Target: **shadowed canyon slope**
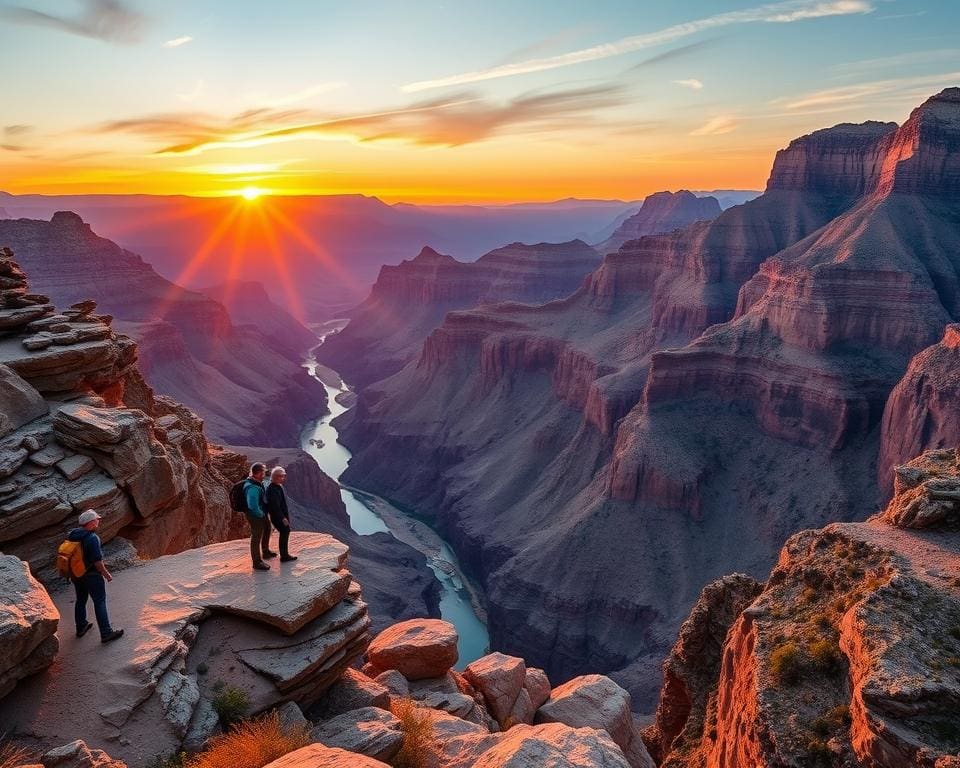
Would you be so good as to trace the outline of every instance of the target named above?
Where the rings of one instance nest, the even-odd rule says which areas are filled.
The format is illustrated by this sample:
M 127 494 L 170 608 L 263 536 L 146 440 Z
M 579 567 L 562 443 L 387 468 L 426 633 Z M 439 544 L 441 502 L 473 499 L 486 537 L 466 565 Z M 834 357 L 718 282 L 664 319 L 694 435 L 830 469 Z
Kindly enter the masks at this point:
M 420 510 L 435 510 L 436 522 L 487 592 L 493 647 L 525 656 L 559 679 L 588 671 L 611 671 L 649 709 L 658 683 L 658 662 L 704 583 L 734 570 L 764 575 L 785 537 L 806 526 L 866 518 L 880 501 L 876 473 L 884 406 L 914 355 L 937 342 L 960 311 L 960 89 L 948 89 L 920 106 L 900 128 L 891 123 L 843 124 L 802 137 L 777 154 L 764 195 L 683 230 L 634 240 L 612 253 L 573 296 L 541 306 L 501 305 L 451 313 L 427 339 L 417 361 L 362 393 L 358 407 L 342 417 L 341 433 L 355 454 L 346 477 Z M 922 434 L 910 448 L 926 448 Z
M 318 351 L 319 358 L 342 373 L 351 384 L 363 386 L 393 374 L 417 356 L 423 342 L 450 311 L 500 302 L 543 303 L 571 295 L 597 266 L 608 244 L 651 234 L 665 233 L 699 220 L 714 219 L 721 211 L 716 199 L 684 192 L 659 192 L 646 198 L 640 210 L 625 220 L 606 243 L 592 248 L 579 239 L 567 243 L 513 244 L 493 250 L 474 262 L 462 262 L 425 247 L 416 258 L 394 266 L 384 266 L 367 300 L 352 312 L 353 320 L 342 333 L 331 337 Z
M 324 411 L 325 390 L 300 367 L 300 351 L 289 344 L 271 343 L 263 332 L 249 325 L 236 326 L 223 305 L 199 293 L 184 289 L 163 278 L 138 256 L 97 235 L 75 213 L 59 212 L 49 222 L 25 219 L 0 220 L 0 245 L 12 248 L 30 277 L 33 287 L 64 306 L 90 297 L 116 318 L 118 328 L 138 340 L 140 368 L 148 382 L 160 392 L 187 404 L 204 418 L 208 434 L 225 442 L 295 445 L 303 421 Z M 282 318 L 274 316 L 274 331 L 296 340 L 304 330 L 298 323 L 285 331 Z

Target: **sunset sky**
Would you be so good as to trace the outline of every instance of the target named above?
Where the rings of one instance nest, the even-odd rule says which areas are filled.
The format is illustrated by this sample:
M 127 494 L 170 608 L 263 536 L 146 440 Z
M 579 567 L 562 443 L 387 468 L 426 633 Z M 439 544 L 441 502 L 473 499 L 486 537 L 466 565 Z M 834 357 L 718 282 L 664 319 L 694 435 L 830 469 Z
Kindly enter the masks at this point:
M 794 137 L 841 121 L 904 120 L 911 107 L 947 85 L 960 85 L 960 3 L 949 0 L 802 0 L 765 4 L 746 1 L 547 0 L 294 2 L 82 0 L 0 0 L 0 189 L 13 193 L 130 192 L 203 195 L 235 194 L 250 185 L 271 193 L 359 193 L 415 202 L 551 200 L 568 196 L 635 199 L 658 189 L 763 188 L 774 152 Z

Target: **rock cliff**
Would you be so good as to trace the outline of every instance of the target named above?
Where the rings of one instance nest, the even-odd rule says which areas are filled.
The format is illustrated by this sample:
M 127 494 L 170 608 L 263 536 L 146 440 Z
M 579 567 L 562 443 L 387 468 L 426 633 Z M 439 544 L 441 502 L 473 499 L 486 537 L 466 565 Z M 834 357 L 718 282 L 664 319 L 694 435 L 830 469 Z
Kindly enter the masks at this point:
M 957 508 L 960 486 L 956 449 L 927 453 L 897 470 L 896 494 L 885 512 L 864 523 L 837 524 L 796 534 L 786 544 L 762 592 L 733 619 L 727 614 L 714 631 L 699 604 L 691 615 L 666 666 L 667 676 L 654 733 L 662 750 L 661 766 L 723 768 L 774 766 L 860 765 L 887 768 L 957 766 L 960 753 L 957 708 L 960 704 L 960 519 Z M 697 636 L 725 634 L 722 649 L 699 655 Z M 674 684 L 671 669 L 684 668 L 686 682 L 693 682 L 693 698 Z M 680 718 L 691 698 L 697 705 Z
M 709 196 L 700 197 L 686 190 L 681 190 L 675 193 L 666 191 L 655 193 L 645 198 L 640 210 L 622 222 L 609 238 L 595 246 L 600 253 L 605 254 L 617 251 L 628 241 L 648 235 L 664 233 L 687 226 L 697 221 L 708 221 L 717 217 L 722 211 L 720 203 L 715 197 Z
M 877 507 L 876 465 L 885 403 L 915 354 L 939 340 L 959 310 L 956 166 L 960 159 L 960 89 L 948 89 L 920 106 L 902 127 L 886 123 L 846 124 L 805 136 L 777 154 L 765 194 L 707 221 L 665 235 L 642 237 L 613 252 L 572 297 L 537 307 L 506 305 L 454 312 L 427 338 L 417 363 L 366 390 L 338 426 L 355 457 L 343 480 L 363 477 L 364 486 L 423 511 L 434 510 L 436 522 L 487 594 L 493 647 L 528 658 L 559 680 L 587 671 L 609 672 L 632 691 L 640 707 L 652 707 L 659 662 L 704 584 L 735 569 L 758 577 L 768 570 L 783 540 L 798 529 L 835 520 L 863 519 Z M 923 448 L 940 438 L 932 430 L 910 447 Z
M 243 457 L 208 446 L 201 420 L 193 412 L 169 398 L 155 395 L 138 374 L 136 343 L 111 329 L 112 317 L 96 313 L 95 301 L 81 301 L 58 313 L 46 296 L 30 293 L 26 277 L 7 248 L 0 252 L 0 299 L 0 376 L 2 383 L 0 426 L 0 549 L 27 561 L 35 574 L 49 580 L 57 545 L 79 512 L 93 506 L 105 517 L 99 532 L 105 542 L 120 534 L 131 541 L 144 556 L 155 556 L 240 535 L 240 521 L 228 511 L 227 491 L 230 481 L 243 473 Z
M 30 277 L 33 288 L 63 306 L 92 297 L 103 311 L 116 317 L 116 327 L 139 342 L 140 370 L 155 390 L 186 404 L 204 418 L 208 435 L 226 442 L 282 445 L 295 443 L 303 422 L 324 412 L 325 390 L 299 366 L 304 350 L 270 340 L 278 318 L 266 333 L 250 325 L 236 326 L 223 305 L 199 293 L 187 290 L 161 277 L 142 258 L 95 234 L 76 213 L 58 212 L 48 221 L 21 219 L 0 221 L 0 245 L 12 248 Z

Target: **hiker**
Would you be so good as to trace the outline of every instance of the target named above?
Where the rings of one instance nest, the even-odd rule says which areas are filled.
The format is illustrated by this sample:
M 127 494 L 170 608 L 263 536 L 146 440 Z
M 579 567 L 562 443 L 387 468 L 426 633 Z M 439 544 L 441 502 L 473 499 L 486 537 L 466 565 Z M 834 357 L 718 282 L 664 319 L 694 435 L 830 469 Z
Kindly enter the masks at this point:
M 244 484 L 244 494 L 246 502 L 246 514 L 251 530 L 250 548 L 254 570 L 270 570 L 270 566 L 263 559 L 275 558 L 278 554 L 269 550 L 269 541 L 271 530 L 270 520 L 264 508 L 264 497 L 265 493 L 263 483 L 266 472 L 266 466 L 262 463 L 256 462 L 251 467 L 250 474 Z
M 112 581 L 112 576 L 104 563 L 100 539 L 96 532 L 100 524 L 101 517 L 95 510 L 86 510 L 79 517 L 79 527 L 72 530 L 66 539 L 71 542 L 80 542 L 80 552 L 85 570 L 82 576 L 70 576 L 76 592 L 75 617 L 77 630 L 75 635 L 81 639 L 94 625 L 87 621 L 86 605 L 88 598 L 92 598 L 96 620 L 100 633 L 102 643 L 110 642 L 123 636 L 124 630 L 111 628 L 107 607 L 105 583 Z
M 288 562 L 297 560 L 297 557 L 290 554 L 289 549 L 290 524 L 288 506 L 283 485 L 286 478 L 286 473 L 283 467 L 277 466 L 271 470 L 269 483 L 266 487 L 266 509 L 273 525 L 279 533 L 280 562 Z

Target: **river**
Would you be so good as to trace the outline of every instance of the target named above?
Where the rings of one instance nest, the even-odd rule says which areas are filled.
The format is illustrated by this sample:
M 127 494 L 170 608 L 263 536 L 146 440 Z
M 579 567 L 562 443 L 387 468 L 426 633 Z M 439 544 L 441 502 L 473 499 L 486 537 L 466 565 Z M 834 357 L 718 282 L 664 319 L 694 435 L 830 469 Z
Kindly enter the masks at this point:
M 459 669 L 487 653 L 489 646 L 489 637 L 483 618 L 483 610 L 476 593 L 462 573 L 456 557 L 449 545 L 426 523 L 399 509 L 382 498 L 359 489 L 341 486 L 341 495 L 350 519 L 351 528 L 358 534 L 363 535 L 386 532 L 424 554 L 428 565 L 440 584 L 440 610 L 442 618 L 454 624 L 459 634 Z M 330 413 L 306 426 L 301 436 L 301 447 L 315 459 L 322 470 L 337 480 L 347 467 L 351 454 L 338 440 L 338 433 L 331 421 L 349 408 L 335 399 L 350 388 L 335 375 L 318 375 L 318 365 L 312 352 L 303 366 L 326 388 Z M 338 328 L 327 325 L 321 332 L 321 344 L 325 333 Z

